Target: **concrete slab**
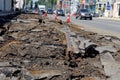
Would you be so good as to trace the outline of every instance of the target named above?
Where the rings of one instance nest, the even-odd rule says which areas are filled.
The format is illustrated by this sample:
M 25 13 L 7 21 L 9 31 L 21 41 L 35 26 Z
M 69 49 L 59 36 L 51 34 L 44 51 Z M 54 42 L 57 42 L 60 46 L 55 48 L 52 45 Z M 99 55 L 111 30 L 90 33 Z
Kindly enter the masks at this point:
M 119 68 L 120 70 L 120 66 L 115 60 L 109 52 L 101 55 L 100 56 L 101 64 L 103 65 L 105 73 L 105 75 L 109 77 L 107 80 L 120 80 L 120 72 Z
M 109 52 L 117 52 L 117 50 L 113 47 L 115 46 L 99 46 L 101 47 L 96 47 L 96 50 L 100 52 L 98 53 Z

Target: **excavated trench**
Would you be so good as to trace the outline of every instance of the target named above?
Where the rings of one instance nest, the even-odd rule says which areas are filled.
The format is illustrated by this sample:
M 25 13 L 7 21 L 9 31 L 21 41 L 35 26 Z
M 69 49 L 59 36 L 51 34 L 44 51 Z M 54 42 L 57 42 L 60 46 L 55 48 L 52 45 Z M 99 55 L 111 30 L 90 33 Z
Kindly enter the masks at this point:
M 68 24 L 61 21 L 55 21 L 51 19 L 46 18 L 39 15 L 31 14 L 22 14 L 16 17 L 8 23 L 1 27 L 6 27 L 6 31 L 0 36 L 0 80 L 105 80 L 109 78 L 106 74 L 103 66 L 101 63 L 101 55 L 103 55 L 109 52 L 114 58 L 115 60 L 119 62 L 120 56 L 119 52 L 120 50 L 120 39 L 117 38 L 112 36 L 106 36 L 98 35 L 95 33 L 83 31 L 83 30 L 76 28 L 77 26 L 73 24 Z

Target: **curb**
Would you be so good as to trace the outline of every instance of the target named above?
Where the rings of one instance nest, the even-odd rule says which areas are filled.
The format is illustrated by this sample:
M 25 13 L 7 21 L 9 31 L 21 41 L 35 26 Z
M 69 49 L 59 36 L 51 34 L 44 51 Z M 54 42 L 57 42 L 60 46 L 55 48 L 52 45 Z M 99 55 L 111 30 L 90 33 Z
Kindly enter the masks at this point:
M 115 18 L 103 17 L 99 17 L 100 19 L 104 19 L 115 20 L 120 20 L 120 18 Z

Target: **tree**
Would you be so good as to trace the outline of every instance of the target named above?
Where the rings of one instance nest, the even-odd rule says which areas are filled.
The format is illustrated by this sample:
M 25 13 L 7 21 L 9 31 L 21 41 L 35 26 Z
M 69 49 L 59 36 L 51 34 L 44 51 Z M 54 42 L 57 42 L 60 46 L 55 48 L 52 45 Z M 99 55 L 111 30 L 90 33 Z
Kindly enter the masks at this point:
M 53 7 L 57 2 L 57 0 L 38 0 L 38 4 L 42 5 L 46 5 L 48 7 L 54 8 Z
M 27 4 L 32 0 L 26 0 L 26 4 Z
M 31 1 L 30 8 L 31 10 L 33 7 L 33 1 Z
M 33 0 L 24 0 L 23 8 L 24 7 L 26 7 L 26 4 L 27 6 L 29 2 Z
M 47 4 L 46 3 L 46 1 L 44 0 L 38 0 L 38 4 L 43 5 Z
M 39 8 L 38 7 L 38 2 L 36 0 L 35 5 L 35 9 Z

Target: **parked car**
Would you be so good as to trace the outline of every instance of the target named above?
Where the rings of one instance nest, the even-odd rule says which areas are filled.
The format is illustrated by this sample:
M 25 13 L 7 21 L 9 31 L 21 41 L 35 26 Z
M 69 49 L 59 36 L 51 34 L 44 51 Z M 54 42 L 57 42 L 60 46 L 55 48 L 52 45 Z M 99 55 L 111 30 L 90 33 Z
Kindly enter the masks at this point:
M 76 19 L 79 18 L 79 19 L 83 19 L 84 18 L 85 19 L 90 18 L 88 19 L 92 20 L 92 14 L 87 10 L 89 9 L 78 9 L 76 13 Z
M 53 10 L 50 8 L 48 8 L 47 13 L 48 14 L 53 14 Z
M 65 14 L 63 10 L 61 9 L 59 10 L 56 11 L 56 12 L 58 16 L 65 16 Z

